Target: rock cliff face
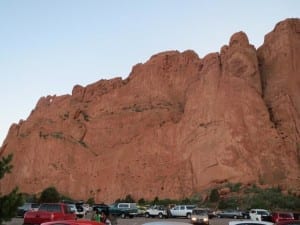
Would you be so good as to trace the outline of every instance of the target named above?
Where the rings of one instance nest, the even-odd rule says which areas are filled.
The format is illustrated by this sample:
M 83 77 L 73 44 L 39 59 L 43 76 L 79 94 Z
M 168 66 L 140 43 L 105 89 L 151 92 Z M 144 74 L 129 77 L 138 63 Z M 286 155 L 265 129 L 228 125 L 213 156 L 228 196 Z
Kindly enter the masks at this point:
M 177 51 L 164 52 L 153 56 L 145 63 L 135 65 L 127 79 L 116 78 L 111 80 L 101 80 L 85 87 L 76 84 L 71 95 L 42 97 L 27 120 L 12 125 L 1 149 L 1 156 L 14 153 L 13 172 L 1 180 L 0 192 L 6 193 L 18 184 L 22 192 L 31 193 L 38 193 L 50 185 L 55 186 L 60 192 L 78 199 L 94 197 L 96 201 L 110 202 L 130 194 L 136 199 L 168 198 L 181 198 L 190 196 L 223 181 L 276 185 L 300 193 L 300 20 L 296 19 L 288 19 L 277 24 L 274 30 L 265 37 L 264 43 L 257 51 L 249 42 L 245 33 L 241 32 L 234 34 L 231 38 L 229 44 L 222 47 L 220 53 L 210 53 L 201 60 L 195 52 L 189 50 L 181 53 Z

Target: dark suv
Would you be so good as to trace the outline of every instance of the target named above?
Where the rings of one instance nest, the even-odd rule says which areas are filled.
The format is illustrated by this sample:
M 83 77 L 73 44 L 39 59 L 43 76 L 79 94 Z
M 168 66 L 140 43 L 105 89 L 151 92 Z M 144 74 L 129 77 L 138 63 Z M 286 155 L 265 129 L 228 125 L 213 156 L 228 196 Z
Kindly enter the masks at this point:
M 95 212 L 99 211 L 98 212 L 106 211 L 104 212 L 109 213 L 109 206 L 105 204 L 101 203 L 103 204 L 94 204 L 92 207 L 93 211 Z

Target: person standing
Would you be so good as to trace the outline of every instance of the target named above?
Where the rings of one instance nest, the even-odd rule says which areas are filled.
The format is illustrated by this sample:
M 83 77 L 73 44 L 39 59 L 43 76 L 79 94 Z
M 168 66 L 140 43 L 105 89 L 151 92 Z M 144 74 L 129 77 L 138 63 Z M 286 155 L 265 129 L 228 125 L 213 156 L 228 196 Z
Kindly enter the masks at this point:
M 106 211 L 102 210 L 101 215 L 101 222 L 106 224 L 107 225 L 112 225 L 112 224 L 108 216 L 108 213 Z
M 100 222 L 101 222 L 101 218 L 102 220 L 101 216 L 102 217 L 99 210 L 97 209 L 94 219 L 95 221 Z

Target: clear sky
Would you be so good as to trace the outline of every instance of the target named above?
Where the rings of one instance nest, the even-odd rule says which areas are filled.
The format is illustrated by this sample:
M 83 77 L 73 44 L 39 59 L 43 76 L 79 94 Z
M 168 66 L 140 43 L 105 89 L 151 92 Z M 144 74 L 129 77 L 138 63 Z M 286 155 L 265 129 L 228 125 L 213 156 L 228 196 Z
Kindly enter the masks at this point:
M 0 0 L 0 80 L 1 84 L 0 146 L 6 137 L 10 125 L 28 117 L 40 97 L 50 95 L 57 95 L 70 94 L 74 85 L 79 84 L 84 86 L 102 79 L 108 79 L 119 76 L 126 78 L 129 74 L 133 65 L 146 61 L 154 54 L 168 50 L 176 50 L 183 51 L 191 48 L 202 58 L 209 53 L 218 52 L 223 45 L 227 44 L 232 34 L 241 30 L 246 32 L 251 43 L 257 47 L 263 44 L 264 35 L 271 31 L 278 22 L 287 18 L 300 17 L 300 0 L 117 0 Z

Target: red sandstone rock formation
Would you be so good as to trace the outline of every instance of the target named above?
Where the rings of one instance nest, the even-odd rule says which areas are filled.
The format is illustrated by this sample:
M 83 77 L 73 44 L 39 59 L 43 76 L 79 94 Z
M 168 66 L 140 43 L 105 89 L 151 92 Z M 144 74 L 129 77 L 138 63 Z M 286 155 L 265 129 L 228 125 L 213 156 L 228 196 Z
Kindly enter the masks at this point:
M 233 182 L 256 183 L 260 182 L 271 185 L 280 185 L 284 188 L 300 192 L 300 133 L 300 19 L 288 19 L 279 23 L 272 32 L 266 35 L 264 44 L 257 50 L 249 42 L 245 33 L 241 32 L 234 34 L 231 38 L 228 46 L 223 46 L 220 53 L 212 53 L 201 59 L 192 51 L 181 52 L 176 51 L 164 52 L 153 56 L 145 63 L 136 65 L 127 79 L 116 78 L 111 80 L 101 80 L 85 87 L 76 84 L 71 95 L 42 97 L 27 120 L 12 125 L 1 149 L 1 156 L 13 153 L 13 173 L 1 180 L 0 192 L 5 193 L 17 185 L 25 193 L 38 193 L 50 185 L 55 186 L 60 192 L 78 199 L 94 197 L 96 201 L 110 202 L 130 194 L 136 199 L 142 198 L 151 199 L 157 196 L 161 198 L 178 198 L 187 197 L 225 180 Z

